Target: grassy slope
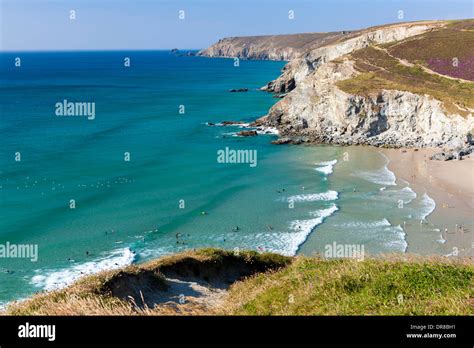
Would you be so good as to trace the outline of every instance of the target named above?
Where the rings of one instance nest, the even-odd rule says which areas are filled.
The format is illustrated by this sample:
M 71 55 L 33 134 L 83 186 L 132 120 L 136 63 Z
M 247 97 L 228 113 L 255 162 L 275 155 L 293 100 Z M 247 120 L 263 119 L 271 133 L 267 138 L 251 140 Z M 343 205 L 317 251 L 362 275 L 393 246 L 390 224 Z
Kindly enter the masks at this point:
M 371 259 L 359 262 L 355 260 L 340 260 L 324 261 L 312 258 L 298 258 L 291 266 L 282 271 L 269 275 L 261 275 L 234 286 L 230 294 L 229 303 L 233 304 L 231 313 L 242 314 L 279 315 L 450 315 L 473 314 L 474 286 L 474 269 L 471 265 L 447 264 L 439 260 L 410 261 Z
M 388 51 L 394 56 L 424 65 L 437 72 L 453 77 L 462 78 L 474 81 L 474 20 L 467 20 L 463 21 L 454 21 L 447 25 L 444 29 L 435 31 L 412 38 L 400 43 L 387 45 Z M 453 58 L 458 59 L 458 67 L 452 64 Z
M 469 115 L 468 111 L 459 110 L 458 106 L 462 108 L 474 108 L 474 83 L 464 82 L 430 73 L 421 68 L 426 65 L 429 58 L 445 58 L 446 54 L 462 59 L 468 56 L 465 45 L 466 42 L 474 42 L 474 32 L 466 31 L 465 26 L 472 21 L 465 21 L 449 25 L 445 28 L 402 41 L 388 44 L 377 47 L 368 47 L 350 54 L 350 58 L 356 62 L 356 69 L 361 73 L 354 78 L 338 82 L 338 87 L 349 94 L 366 95 L 377 93 L 382 89 L 405 91 L 423 95 L 428 94 L 443 102 L 444 106 L 448 113 L 459 113 L 464 116 Z M 402 65 L 397 58 L 405 59 L 414 66 Z M 449 46 L 450 54 L 443 48 L 447 41 L 451 42 Z M 424 51 L 423 46 L 430 47 Z M 458 32 L 459 38 L 453 35 Z M 432 44 L 436 41 L 437 45 Z
M 269 253 L 241 252 L 238 256 L 229 251 L 206 249 L 201 251 L 182 253 L 136 266 L 131 266 L 123 270 L 104 272 L 100 274 L 86 277 L 66 289 L 38 295 L 27 301 L 9 307 L 8 315 L 89 315 L 93 314 L 116 315 L 155 315 L 194 314 L 261 315 L 462 315 L 474 315 L 474 267 L 468 260 L 455 262 L 442 258 L 404 259 L 400 258 L 368 259 L 361 261 L 348 259 L 338 260 L 326 260 L 303 257 L 289 258 Z M 164 266 L 178 265 L 185 259 L 193 259 L 202 262 L 214 261 L 216 265 L 225 265 L 230 260 L 244 259 L 250 266 L 257 263 L 270 266 L 274 270 L 255 275 L 234 283 L 221 304 L 216 307 L 195 306 L 192 302 L 185 304 L 163 305 L 153 308 L 139 308 L 133 303 L 118 299 L 103 289 L 110 281 L 126 274 L 138 274 L 151 271 L 156 274 L 157 282 L 165 282 L 158 269 Z M 222 272 L 222 267 L 217 267 L 215 272 Z
M 273 269 L 282 267 L 288 264 L 292 259 L 277 254 L 265 253 L 259 253 L 252 251 L 241 251 L 237 254 L 231 251 L 216 249 L 202 249 L 194 252 L 190 251 L 161 258 L 138 265 L 131 265 L 119 270 L 105 271 L 94 275 L 83 277 L 67 288 L 55 291 L 40 293 L 25 301 L 12 304 L 7 310 L 7 314 L 12 315 L 161 315 L 184 314 L 208 314 L 212 309 L 196 305 L 191 302 L 185 305 L 175 304 L 160 306 L 152 309 L 141 305 L 140 299 L 128 301 L 116 297 L 111 294 L 110 288 L 114 281 L 127 277 L 125 282 L 134 282 L 138 278 L 146 279 L 142 284 L 140 291 L 146 292 L 151 285 L 158 291 L 166 290 L 167 285 L 161 270 L 176 266 L 179 272 L 184 270 L 184 262 L 189 264 L 190 260 L 198 264 L 207 265 L 212 264 L 217 273 L 223 273 L 224 268 L 240 260 L 251 268 L 255 267 Z M 191 268 L 191 272 L 195 271 L 196 266 Z M 155 284 L 150 284 L 150 280 Z

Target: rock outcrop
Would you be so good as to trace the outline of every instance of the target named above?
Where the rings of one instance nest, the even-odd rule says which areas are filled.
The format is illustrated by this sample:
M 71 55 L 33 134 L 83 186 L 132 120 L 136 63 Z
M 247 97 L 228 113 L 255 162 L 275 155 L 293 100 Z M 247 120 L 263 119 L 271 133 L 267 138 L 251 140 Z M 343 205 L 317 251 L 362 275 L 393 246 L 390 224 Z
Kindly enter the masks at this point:
M 282 75 L 275 80 L 268 83 L 263 89 L 270 92 L 286 93 L 295 88 L 297 84 L 323 64 L 343 56 L 354 51 L 367 47 L 372 44 L 381 44 L 400 40 L 423 33 L 429 30 L 435 29 L 443 25 L 443 22 L 435 21 L 430 21 L 411 24 L 398 24 L 373 28 L 350 33 L 333 43 L 325 44 L 308 51 L 302 55 L 291 61 L 284 67 Z
M 387 82 L 383 87 L 369 93 L 351 93 L 339 88 L 338 83 L 356 78 L 362 73 L 351 54 L 371 46 L 383 51 L 383 44 L 397 42 L 440 30 L 448 25 L 448 21 L 426 21 L 420 22 L 396 24 L 372 28 L 346 34 L 315 44 L 286 65 L 280 77 L 261 89 L 284 96 L 269 111 L 267 115 L 258 120 L 260 125 L 277 128 L 281 137 L 277 144 L 311 142 L 347 145 L 360 144 L 391 147 L 431 147 L 464 148 L 470 144 L 468 138 L 474 128 L 472 98 L 468 97 L 457 104 L 455 95 L 448 101 L 455 106 L 448 111 L 442 101 L 429 94 L 414 92 L 409 88 L 386 88 Z M 216 44 L 212 50 L 213 54 L 248 54 L 246 58 L 252 58 L 256 55 L 245 49 L 238 51 L 227 46 L 230 42 L 223 44 L 222 40 L 217 44 L 223 51 L 216 50 Z M 376 72 L 392 74 L 382 66 L 374 66 L 364 61 L 369 78 L 377 77 Z M 397 86 L 397 76 L 392 80 L 388 80 L 388 87 Z M 415 66 L 400 60 L 395 65 Z M 412 78 L 409 71 L 407 80 L 409 85 Z M 287 55 L 287 51 L 283 51 L 282 55 Z M 416 83 L 420 84 L 420 75 Z
M 323 65 L 307 78 L 302 80 L 294 90 L 271 108 L 267 116 L 261 119 L 265 125 L 278 128 L 282 137 L 293 137 L 297 143 L 302 141 L 345 145 L 362 144 L 393 147 L 415 147 L 448 145 L 453 147 L 462 146 L 469 131 L 474 128 L 474 118 L 457 115 L 447 115 L 439 101 L 427 95 L 419 95 L 408 92 L 393 90 L 382 90 L 376 94 L 368 96 L 361 96 L 348 94 L 338 88 L 336 82 L 350 78 L 357 74 L 353 61 L 348 59 L 341 62 L 330 62 Z
M 286 35 L 260 36 L 238 37 L 225 38 L 220 40 L 215 44 L 206 49 L 200 51 L 197 55 L 209 57 L 220 57 L 250 59 L 269 60 L 277 60 L 288 61 L 296 58 L 307 51 L 334 41 L 351 34 L 345 30 L 344 32 L 321 33 L 310 33 Z

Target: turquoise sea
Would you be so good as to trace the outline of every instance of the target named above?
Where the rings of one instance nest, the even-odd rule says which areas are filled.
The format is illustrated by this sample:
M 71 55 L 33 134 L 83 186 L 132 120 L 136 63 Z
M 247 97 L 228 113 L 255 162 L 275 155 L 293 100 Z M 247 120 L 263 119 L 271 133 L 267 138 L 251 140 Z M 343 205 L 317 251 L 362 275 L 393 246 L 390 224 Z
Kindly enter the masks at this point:
M 435 252 L 440 248 L 439 233 L 434 226 L 416 227 L 418 243 L 407 247 L 406 234 L 434 209 L 433 203 L 428 196 L 417 197 L 405 183 L 400 183 L 386 167 L 387 161 L 376 149 L 356 147 L 347 148 L 328 146 L 277 146 L 270 143 L 276 135 L 262 134 L 255 137 L 238 137 L 239 126 L 208 126 L 226 120 L 251 121 L 263 115 L 278 99 L 257 89 L 279 75 L 283 62 L 243 61 L 235 68 L 233 59 L 211 59 L 200 57 L 179 57 L 166 51 L 142 51 L 138 52 L 74 52 L 0 53 L 0 138 L 0 243 L 38 245 L 38 261 L 25 258 L 0 258 L 0 303 L 23 298 L 39 290 L 61 287 L 82 275 L 145 260 L 186 249 L 208 246 L 271 251 L 287 254 L 324 252 L 327 244 L 362 244 L 369 254 L 412 251 L 422 253 Z M 95 118 L 56 115 L 56 104 L 65 101 L 95 103 Z M 218 163 L 217 154 L 226 147 L 231 150 L 248 150 L 257 153 L 256 167 L 245 163 Z M 229 93 L 232 88 L 249 88 L 247 93 Z M 125 57 L 130 58 L 130 67 L 123 66 Z M 15 57 L 21 58 L 21 67 L 15 66 Z

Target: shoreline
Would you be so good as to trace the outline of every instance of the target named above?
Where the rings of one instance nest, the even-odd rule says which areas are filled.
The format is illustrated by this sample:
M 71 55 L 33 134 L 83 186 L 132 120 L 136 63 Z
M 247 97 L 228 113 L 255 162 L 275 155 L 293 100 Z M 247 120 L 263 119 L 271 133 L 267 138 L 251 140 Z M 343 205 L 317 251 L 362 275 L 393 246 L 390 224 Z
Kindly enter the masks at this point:
M 445 241 L 442 247 L 445 256 L 473 256 L 474 214 L 474 155 L 466 156 L 463 160 L 441 161 L 429 160 L 430 156 L 440 149 L 424 148 L 422 149 L 382 149 L 382 153 L 389 158 L 388 168 L 395 174 L 398 183 L 402 180 L 408 182 L 411 189 L 420 197 L 426 194 L 436 202 L 436 206 L 433 212 L 427 216 L 426 221 L 438 227 L 440 235 Z

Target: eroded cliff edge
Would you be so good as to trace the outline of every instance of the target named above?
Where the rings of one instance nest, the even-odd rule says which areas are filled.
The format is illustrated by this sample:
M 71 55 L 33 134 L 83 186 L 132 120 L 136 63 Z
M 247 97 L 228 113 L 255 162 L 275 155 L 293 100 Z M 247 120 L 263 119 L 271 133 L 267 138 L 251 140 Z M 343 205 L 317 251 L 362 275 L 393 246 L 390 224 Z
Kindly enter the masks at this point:
M 348 36 L 351 32 L 345 31 L 340 32 L 318 33 L 309 33 L 282 35 L 270 35 L 223 38 L 208 48 L 198 52 L 198 56 L 236 58 L 266 60 L 279 60 L 288 61 L 296 58 L 310 50 L 331 43 Z
M 474 127 L 474 56 L 469 47 L 474 47 L 474 20 L 458 21 L 428 21 L 387 25 L 353 32 L 345 32 L 325 40 L 306 44 L 306 49 L 290 61 L 284 68 L 280 77 L 264 86 L 264 90 L 280 94 L 284 97 L 270 109 L 267 115 L 257 121 L 261 125 L 275 127 L 279 130 L 282 142 L 311 142 L 349 145 L 356 144 L 397 147 L 468 147 Z M 266 54 L 253 52 L 248 58 Z M 230 57 L 235 50 L 228 49 L 226 55 Z

